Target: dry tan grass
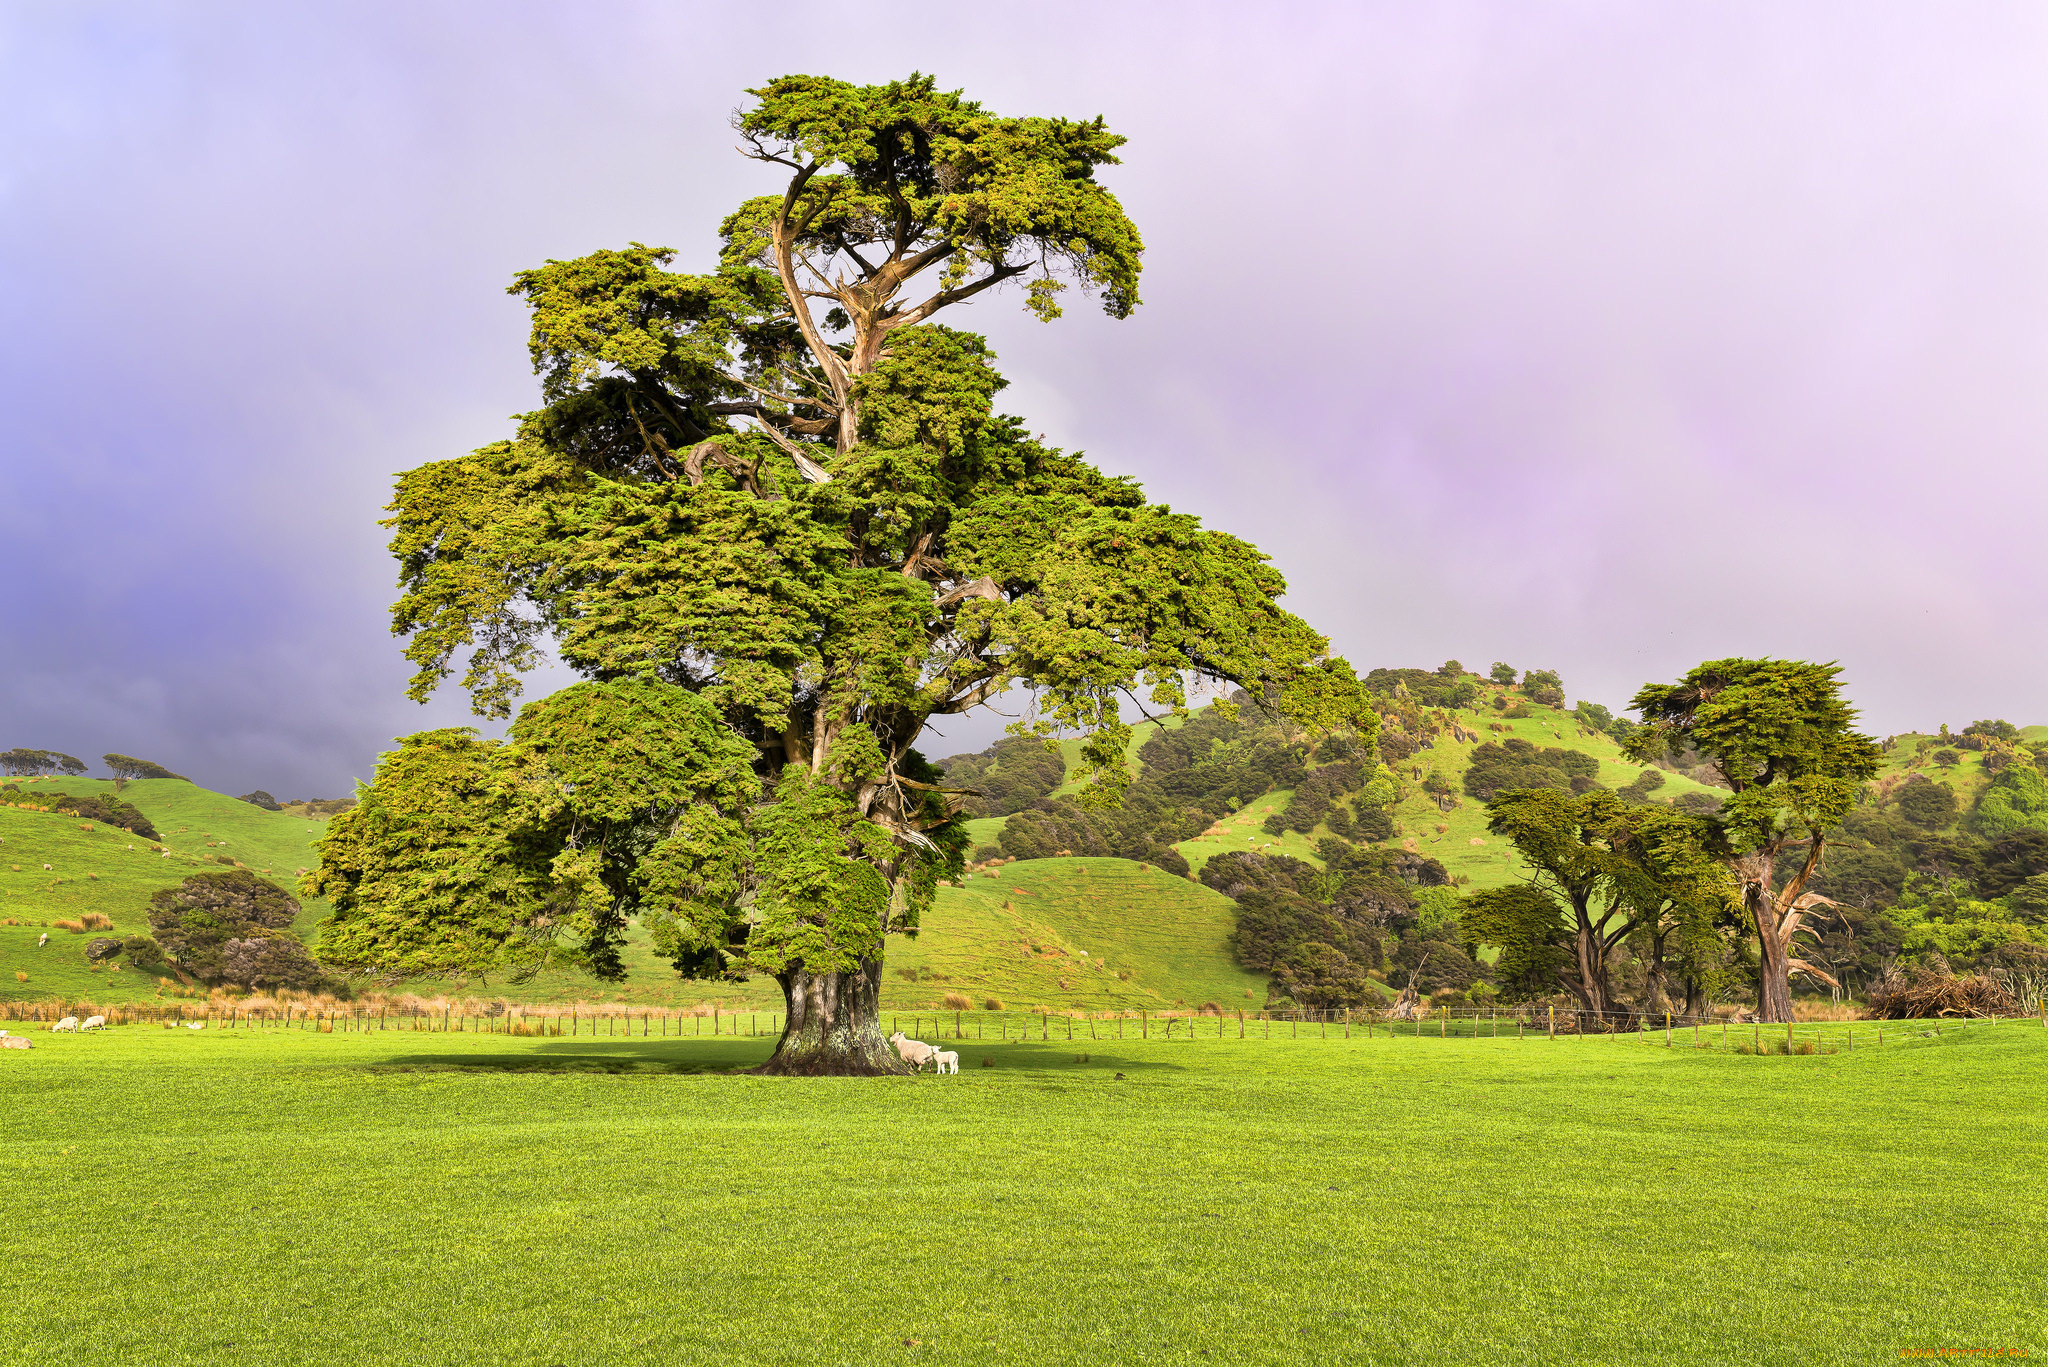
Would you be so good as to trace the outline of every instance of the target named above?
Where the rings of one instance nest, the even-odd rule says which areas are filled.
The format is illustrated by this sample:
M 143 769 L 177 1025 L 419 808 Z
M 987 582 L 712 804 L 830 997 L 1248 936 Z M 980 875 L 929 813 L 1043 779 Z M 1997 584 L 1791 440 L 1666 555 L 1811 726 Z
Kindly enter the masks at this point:
M 942 999 L 942 1006 L 946 1009 L 958 1011 L 971 1010 L 973 1005 L 972 1000 L 964 994 L 949 991 Z
M 1864 1019 L 1867 1013 L 1862 1006 L 1852 1001 L 1840 1003 L 1795 999 L 1792 1004 L 1792 1015 L 1796 1021 L 1847 1021 Z

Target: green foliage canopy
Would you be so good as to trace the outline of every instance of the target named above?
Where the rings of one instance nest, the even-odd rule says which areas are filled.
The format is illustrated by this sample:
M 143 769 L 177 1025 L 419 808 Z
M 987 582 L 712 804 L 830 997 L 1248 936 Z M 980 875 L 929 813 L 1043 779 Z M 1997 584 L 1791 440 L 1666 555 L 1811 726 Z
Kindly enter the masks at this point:
M 875 87 L 804 75 L 769 81 L 735 122 L 748 154 L 786 179 L 725 218 L 714 270 L 673 272 L 674 251 L 636 243 L 520 272 L 511 288 L 532 311 L 530 347 L 544 402 L 509 439 L 402 475 L 390 519 L 403 593 L 393 612 L 423 700 L 468 654 L 462 681 L 481 715 L 507 717 L 544 644 L 596 685 L 642 690 L 605 701 L 710 767 L 712 792 L 683 803 L 659 753 L 628 753 L 599 781 L 551 719 L 600 707 L 595 693 L 527 707 L 503 748 L 449 731 L 410 739 L 386 762 L 358 810 L 336 823 L 317 885 L 336 899 L 332 952 L 376 971 L 480 971 L 491 964 L 571 961 L 610 975 L 622 918 L 640 909 L 680 970 L 830 974 L 877 962 L 886 930 L 914 928 L 918 906 L 958 867 L 960 832 L 938 776 L 911 747 L 929 718 L 967 711 L 1016 686 L 1035 700 L 1020 737 L 1080 731 L 1084 803 L 1113 808 L 1130 785 L 1120 699 L 1184 714 L 1191 677 L 1230 682 L 1304 726 L 1374 730 L 1364 690 L 1319 634 L 1277 605 L 1286 583 L 1260 552 L 1037 440 L 994 406 L 1004 383 L 983 340 L 932 321 L 942 309 L 1014 280 L 1041 319 L 1075 286 L 1121 318 L 1137 306 L 1142 242 L 1097 176 L 1123 141 L 1097 120 L 1005 118 L 921 75 Z

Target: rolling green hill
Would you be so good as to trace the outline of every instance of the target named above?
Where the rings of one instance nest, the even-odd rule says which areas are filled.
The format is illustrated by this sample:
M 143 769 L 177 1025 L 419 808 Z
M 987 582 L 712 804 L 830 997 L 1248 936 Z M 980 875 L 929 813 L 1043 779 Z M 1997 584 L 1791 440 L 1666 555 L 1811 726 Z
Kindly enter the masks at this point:
M 1233 904 L 1200 884 L 1124 858 L 1047 858 L 976 867 L 962 887 L 942 889 L 919 937 L 891 941 L 883 1001 L 894 1011 L 935 1007 L 948 995 L 1060 1010 L 1158 1009 L 1214 1003 L 1227 1008 L 1264 998 L 1264 980 L 1237 967 L 1227 948 Z M 113 964 L 95 968 L 82 958 L 88 935 L 68 934 L 54 924 L 95 912 L 111 919 L 114 934 L 145 934 L 148 896 L 190 874 L 234 861 L 291 888 L 328 823 L 265 810 L 177 779 L 128 783 L 120 793 L 157 825 L 160 843 L 65 814 L 29 809 L 39 795 L 58 790 L 80 797 L 112 789 L 108 781 L 44 778 L 0 795 L 23 806 L 0 806 L 0 1000 L 51 997 L 133 1000 L 157 994 L 158 981 Z M 1446 811 L 1422 786 L 1433 775 L 1455 792 L 1477 745 L 1512 738 L 1580 751 L 1598 761 L 1597 782 L 1618 790 L 1641 774 L 1609 736 L 1580 725 L 1569 711 L 1529 703 L 1529 715 L 1511 720 L 1483 707 L 1444 712 L 1458 727 L 1394 766 L 1403 786 L 1387 848 L 1406 848 L 1437 859 L 1466 890 L 1502 885 L 1523 872 L 1513 848 L 1487 834 L 1484 804 L 1460 792 Z M 636 924 L 627 934 L 628 981 L 613 987 L 570 972 L 544 973 L 530 983 L 423 981 L 405 984 L 417 996 L 489 996 L 530 1003 L 604 999 L 637 1005 L 771 1010 L 780 1006 L 780 990 L 765 978 L 742 984 L 679 982 Z M 1173 844 L 1197 876 L 1210 858 L 1229 849 L 1285 854 L 1320 866 L 1317 843 L 1329 829 L 1269 834 L 1261 828 L 1270 815 L 1286 810 L 1293 792 L 1279 789 L 1258 797 L 1193 837 Z M 1986 783 L 1982 753 L 1956 747 L 1953 766 L 1934 761 L 1953 742 L 1931 734 L 1894 737 L 1881 780 L 1917 774 L 1952 787 L 1965 811 Z M 967 823 L 974 848 L 994 845 L 1008 817 L 983 817 Z M 308 900 L 296 929 L 315 946 L 326 904 Z M 1658 800 L 1710 790 L 1681 774 L 1667 772 Z M 1141 723 L 1127 748 L 1133 772 L 1157 724 Z M 1070 775 L 1079 743 L 1061 746 Z M 2048 728 L 2035 727 L 2024 738 L 2048 738 Z M 1071 777 L 1054 796 L 1077 790 Z
M 29 805 L 0 806 L 0 1000 L 53 996 L 102 996 L 111 1001 L 151 995 L 156 980 L 112 966 L 101 969 L 86 964 L 81 950 L 89 936 L 70 934 L 53 924 L 95 912 L 112 920 L 114 935 L 147 934 L 146 907 L 150 894 L 195 872 L 226 867 L 223 857 L 292 887 L 297 869 L 312 863 L 311 843 L 325 833 L 326 822 L 271 812 L 181 780 L 160 779 L 129 782 L 119 796 L 149 817 L 162 839 L 156 843 L 101 823 L 31 808 L 40 794 L 63 792 L 79 796 L 113 791 L 112 782 L 70 778 L 19 780 L 19 791 L 0 790 L 0 800 Z M 307 902 L 297 928 L 306 936 L 327 912 L 324 902 Z M 47 929 L 51 942 L 40 950 L 35 942 Z
M 1248 996 L 1264 998 L 1264 980 L 1235 966 L 1225 942 L 1233 926 L 1233 903 L 1204 886 L 1119 858 L 1070 858 L 1023 861 L 977 872 L 960 888 L 943 888 L 917 939 L 891 945 L 885 1001 L 932 1005 L 949 992 L 966 996 L 978 1008 L 994 997 L 1012 1008 L 1042 1004 L 1058 1010 L 1156 1009 L 1209 1004 L 1242 1006 Z

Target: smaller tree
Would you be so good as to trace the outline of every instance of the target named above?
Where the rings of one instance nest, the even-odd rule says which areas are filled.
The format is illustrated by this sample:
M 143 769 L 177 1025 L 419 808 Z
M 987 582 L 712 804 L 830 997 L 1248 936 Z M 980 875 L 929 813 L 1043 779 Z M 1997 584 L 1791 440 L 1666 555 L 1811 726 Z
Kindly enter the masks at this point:
M 1491 681 L 1505 687 L 1514 685 L 1519 672 L 1512 666 L 1502 661 L 1495 661 L 1490 668 L 1489 675 Z
M 1935 764 L 1943 768 L 1954 768 L 1961 763 L 1959 754 L 1953 749 L 1944 748 L 1935 752 L 1932 757 Z
M 1529 670 L 1522 677 L 1522 691 L 1530 700 L 1541 705 L 1553 707 L 1563 707 L 1565 696 L 1560 675 L 1555 670 Z
M 1793 941 L 1823 897 L 1808 888 L 1827 847 L 1828 835 L 1856 803 L 1860 784 L 1875 775 L 1882 755 L 1874 740 L 1851 729 L 1856 712 L 1840 695 L 1838 664 L 1732 658 L 1704 663 L 1672 685 L 1645 685 L 1631 702 L 1644 725 L 1627 740 L 1625 750 L 1639 762 L 1690 747 L 1720 771 L 1732 793 L 1714 818 L 1759 947 L 1759 1015 L 1770 1022 L 1791 1020 L 1789 974 L 1804 965 L 1793 955 Z M 1801 856 L 1797 871 L 1780 882 L 1777 862 L 1790 853 Z
M 1497 968 L 1503 987 L 1529 996 L 1561 989 L 1571 994 L 1585 1011 L 1603 1017 L 1617 1008 L 1609 967 L 1616 948 L 1633 934 L 1648 934 L 1654 941 L 1660 968 L 1666 945 L 1685 948 L 1696 979 L 1706 974 L 1715 916 L 1731 906 L 1732 890 L 1721 865 L 1711 854 L 1712 831 L 1703 820 L 1660 808 L 1632 808 L 1604 789 L 1576 796 L 1546 788 L 1505 790 L 1488 803 L 1490 831 L 1510 839 L 1534 873 L 1527 883 L 1480 891 L 1463 900 L 1460 920 L 1467 943 L 1499 948 Z
M 242 795 L 238 800 L 272 811 L 280 811 L 282 807 L 271 794 L 263 790 L 257 790 L 248 794 Z

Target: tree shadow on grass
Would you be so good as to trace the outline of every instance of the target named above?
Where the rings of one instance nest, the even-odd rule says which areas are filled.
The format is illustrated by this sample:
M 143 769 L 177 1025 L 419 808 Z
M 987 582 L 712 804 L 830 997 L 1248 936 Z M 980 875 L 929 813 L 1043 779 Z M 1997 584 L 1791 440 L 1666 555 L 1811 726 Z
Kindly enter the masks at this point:
M 772 1038 L 689 1038 L 536 1042 L 522 1051 L 418 1052 L 361 1065 L 368 1072 L 420 1072 L 425 1071 L 578 1074 L 729 1074 L 756 1067 L 772 1054 L 775 1042 Z
M 769 1059 L 777 1042 L 771 1037 L 690 1038 L 536 1041 L 525 1049 L 484 1052 L 424 1051 L 358 1065 L 359 1070 L 374 1073 L 447 1072 L 490 1072 L 534 1074 L 734 1075 L 744 1073 Z M 1077 1081 L 1085 1077 L 1181 1072 L 1182 1065 L 1161 1060 L 1134 1058 L 1061 1042 L 990 1042 L 933 1040 L 936 1045 L 959 1052 L 962 1073 L 984 1071 L 984 1058 L 993 1064 L 987 1071 L 1027 1072 L 1066 1075 Z

